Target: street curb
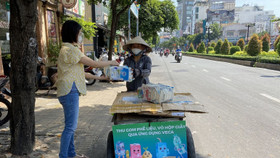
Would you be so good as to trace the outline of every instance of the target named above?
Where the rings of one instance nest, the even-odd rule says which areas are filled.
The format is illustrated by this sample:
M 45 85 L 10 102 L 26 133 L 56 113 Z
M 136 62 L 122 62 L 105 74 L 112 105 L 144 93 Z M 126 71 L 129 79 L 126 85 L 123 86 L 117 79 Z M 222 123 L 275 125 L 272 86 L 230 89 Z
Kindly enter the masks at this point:
M 241 60 L 236 59 L 224 58 L 209 56 L 202 55 L 190 54 L 182 54 L 185 56 L 189 56 L 198 58 L 207 59 L 211 60 L 218 61 L 226 62 L 240 65 L 253 67 L 264 68 L 273 70 L 277 70 L 280 71 L 280 64 L 261 63 L 253 61 Z

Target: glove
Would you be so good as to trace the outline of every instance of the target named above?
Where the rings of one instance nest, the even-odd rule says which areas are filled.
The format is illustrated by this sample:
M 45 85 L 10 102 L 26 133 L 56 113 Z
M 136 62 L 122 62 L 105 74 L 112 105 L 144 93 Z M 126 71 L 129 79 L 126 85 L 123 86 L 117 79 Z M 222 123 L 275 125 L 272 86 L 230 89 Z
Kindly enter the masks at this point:
M 133 74 L 134 79 L 135 78 L 139 76 L 140 76 L 141 72 L 142 71 L 138 69 L 134 69 Z

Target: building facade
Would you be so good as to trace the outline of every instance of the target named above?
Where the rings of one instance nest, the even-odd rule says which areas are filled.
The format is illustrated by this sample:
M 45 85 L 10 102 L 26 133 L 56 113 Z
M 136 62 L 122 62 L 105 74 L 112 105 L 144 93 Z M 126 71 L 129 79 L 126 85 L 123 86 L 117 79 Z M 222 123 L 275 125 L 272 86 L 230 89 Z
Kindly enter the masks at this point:
M 233 23 L 234 22 L 235 10 L 235 0 L 209 0 L 209 8 L 207 14 L 207 20 L 210 24 L 214 23 L 225 24 Z
M 180 37 L 184 35 L 191 34 L 192 30 L 193 8 L 195 1 L 196 0 L 177 0 L 178 4 L 177 6 L 177 10 L 179 18 L 179 29 L 177 33 L 177 36 Z
M 244 5 L 241 7 L 236 7 L 235 16 L 235 21 L 236 23 L 245 24 L 254 24 L 255 26 L 256 33 L 260 33 L 265 31 L 267 32 L 271 32 L 272 30 L 272 26 L 271 19 L 275 16 L 274 11 L 265 11 L 263 6 L 256 6 Z
M 209 5 L 208 0 L 196 0 L 194 4 L 193 10 L 192 23 L 191 34 L 194 34 L 199 32 L 199 34 L 202 27 L 202 22 L 202 21 L 207 19 L 207 12 L 209 8 Z M 201 27 L 199 27 L 200 25 Z
M 236 44 L 238 40 L 242 38 L 246 41 L 247 41 L 247 37 L 248 27 L 244 26 L 246 25 L 240 24 L 230 24 L 223 27 L 223 36 L 222 34 L 223 39 L 228 38 L 226 39 L 230 40 L 228 41 L 233 43 Z M 249 31 L 249 36 L 253 34 L 255 32 L 255 28 L 250 28 Z

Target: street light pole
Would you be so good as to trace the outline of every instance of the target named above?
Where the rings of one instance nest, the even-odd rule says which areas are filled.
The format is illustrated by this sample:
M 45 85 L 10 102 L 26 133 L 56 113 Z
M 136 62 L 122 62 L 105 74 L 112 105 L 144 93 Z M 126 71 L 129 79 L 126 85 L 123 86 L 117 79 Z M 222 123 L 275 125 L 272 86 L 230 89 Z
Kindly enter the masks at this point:
M 209 53 L 209 49 L 210 37 L 210 28 L 209 24 L 207 25 L 206 26 L 206 31 L 208 32 L 206 32 L 208 36 L 207 41 L 208 39 L 207 44 L 207 55 Z
M 249 28 L 255 26 L 255 23 L 253 23 L 245 25 L 248 27 L 247 38 L 247 45 L 249 41 Z
M 247 37 L 247 43 L 248 45 L 249 35 L 249 31 L 250 25 L 248 23 L 247 28 L 248 26 Z

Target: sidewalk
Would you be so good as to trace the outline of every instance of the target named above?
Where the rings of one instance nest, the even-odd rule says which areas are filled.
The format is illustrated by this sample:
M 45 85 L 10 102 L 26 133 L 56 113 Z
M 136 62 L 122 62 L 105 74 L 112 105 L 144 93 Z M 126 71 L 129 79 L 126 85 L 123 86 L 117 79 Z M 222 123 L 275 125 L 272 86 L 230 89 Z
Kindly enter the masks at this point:
M 78 125 L 75 136 L 75 145 L 77 153 L 85 154 L 91 158 L 102 158 L 106 157 L 106 153 L 107 135 L 111 129 L 112 124 L 111 121 L 112 116 L 109 113 L 109 109 L 113 102 L 118 92 L 125 91 L 125 82 L 104 83 L 100 82 L 97 82 L 93 85 L 87 87 L 88 91 L 86 96 L 80 96 L 80 112 Z M 34 152 L 29 156 L 32 158 L 57 158 L 59 153 L 60 137 L 64 127 L 64 117 L 62 107 L 56 97 L 56 91 L 51 91 L 49 95 L 45 96 L 46 91 L 39 91 L 37 93 L 35 109 L 36 129 L 36 142 Z M 0 158 L 11 157 L 11 154 L 6 152 L 6 151 L 10 144 L 9 124 L 0 127 Z

